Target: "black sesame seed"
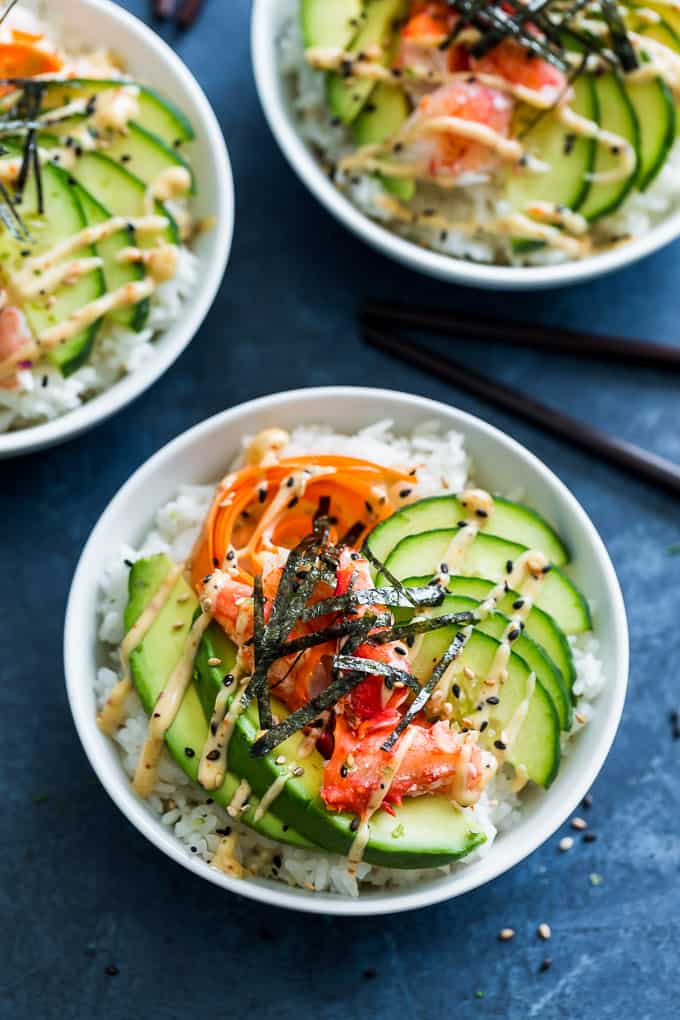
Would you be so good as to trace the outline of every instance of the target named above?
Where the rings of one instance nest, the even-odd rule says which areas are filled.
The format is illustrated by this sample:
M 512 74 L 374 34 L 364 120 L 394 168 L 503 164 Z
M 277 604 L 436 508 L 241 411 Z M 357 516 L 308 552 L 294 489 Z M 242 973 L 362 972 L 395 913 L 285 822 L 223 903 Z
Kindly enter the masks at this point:
M 118 976 L 120 972 L 118 967 L 114 965 L 109 965 L 104 969 L 104 973 L 106 976 L 113 977 Z
M 552 958 L 545 958 L 541 963 L 538 971 L 542 973 L 548 971 L 552 965 Z
M 399 655 L 404 656 L 407 654 L 406 649 L 398 645 L 394 647 L 394 649 L 395 653 Z
M 439 568 L 441 574 L 448 574 L 449 572 L 449 566 L 445 563 L 441 563 Z
M 232 549 L 227 552 L 226 559 L 228 561 L 233 561 L 235 557 L 235 553 Z
M 499 739 L 494 741 L 494 747 L 495 747 L 499 750 L 505 750 L 507 746 L 502 740 Z
M 506 572 L 508 573 L 512 573 L 514 566 L 513 561 L 509 559 L 509 560 L 506 561 Z
M 488 725 L 488 720 L 485 720 L 481 723 L 480 728 L 480 732 L 484 732 Z
M 411 488 L 404 488 L 406 489 L 402 489 L 399 493 L 399 498 L 404 499 L 406 498 L 411 494 L 412 490 Z
M 260 488 L 258 491 L 258 495 L 259 501 L 260 503 L 264 503 L 266 499 L 267 493 L 265 488 Z
M 512 608 L 516 610 L 520 609 L 524 606 L 525 602 L 523 598 L 519 598 L 513 603 Z
M 365 507 L 366 509 L 369 514 L 373 514 L 374 510 L 374 509 L 370 501 L 366 500 L 365 501 Z
M 197 847 L 193 845 L 191 847 L 190 845 L 190 850 L 192 853 L 196 853 L 197 851 Z
M 130 569 L 133 565 L 133 563 L 131 560 L 127 559 L 125 559 L 124 562 L 125 566 L 129 567 Z
M 520 628 L 513 628 L 508 634 L 508 640 L 511 642 L 515 641 L 519 637 L 521 633 Z
M 487 704 L 494 705 L 500 704 L 499 703 L 500 698 L 494 695 L 489 697 L 486 700 Z
M 596 841 L 598 837 L 596 833 L 591 831 L 588 831 L 583 834 L 582 839 L 584 843 L 592 843 Z
M 581 803 L 583 808 L 587 810 L 592 807 L 592 795 L 588 794 L 583 799 Z
M 488 518 L 488 513 L 487 511 L 480 508 L 478 508 L 475 512 L 478 517 L 483 518 Z
M 50 378 L 46 375 L 42 376 L 41 384 L 44 389 L 48 384 Z
M 457 699 L 461 697 L 461 690 L 460 686 L 456 683 L 454 683 L 452 687 L 452 692 Z
M 215 761 L 219 759 L 220 755 L 220 751 L 218 749 L 214 749 L 208 752 L 206 756 L 207 760 L 211 761 Z
M 294 478 L 293 476 L 289 476 L 286 481 L 286 486 L 290 488 L 294 485 Z
M 289 509 L 293 509 L 299 502 L 299 497 L 297 496 L 293 496 L 290 501 L 289 500 L 288 507 Z
M 219 559 L 215 557 L 213 557 L 213 566 L 217 568 L 218 566 L 219 568 Z
M 122 163 L 126 163 L 130 161 L 131 159 L 131 155 L 129 154 L 122 154 L 120 158 Z
M 351 560 L 356 561 L 360 559 L 361 557 L 359 553 L 355 552 L 354 552 L 350 554 L 350 558 Z
M 352 820 L 350 824 L 350 831 L 354 832 L 358 831 L 360 823 L 359 818 L 355 816 Z
M 187 758 L 191 758 L 195 757 L 195 750 L 191 747 L 185 747 L 184 751 L 185 755 Z
M 340 768 L 340 775 L 342 778 L 346 778 L 349 772 L 347 765 L 343 763 Z

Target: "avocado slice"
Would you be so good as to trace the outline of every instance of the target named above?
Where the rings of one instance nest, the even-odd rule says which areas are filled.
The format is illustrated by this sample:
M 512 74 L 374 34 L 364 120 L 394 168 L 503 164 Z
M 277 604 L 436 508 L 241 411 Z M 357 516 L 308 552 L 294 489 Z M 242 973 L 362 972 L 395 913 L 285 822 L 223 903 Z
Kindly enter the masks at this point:
M 270 806 L 269 811 L 327 851 L 347 855 L 356 836 L 352 828 L 353 817 L 347 813 L 331 812 L 320 797 L 325 765 L 324 758 L 315 750 L 301 758 L 299 753 L 304 737 L 299 731 L 267 755 L 256 758 L 249 753 L 259 734 L 256 705 L 252 705 L 239 716 L 229 745 L 229 770 L 246 779 L 259 796 L 263 796 L 275 781 L 291 769 L 301 770 L 302 775 L 290 775 L 283 789 Z M 435 867 L 460 859 L 486 840 L 484 834 L 476 831 L 470 815 L 459 809 L 443 796 L 425 796 L 405 799 L 392 815 L 381 809 L 370 820 L 370 837 L 362 858 L 368 863 L 402 869 Z M 209 658 L 225 658 L 230 642 L 215 623 L 207 630 L 196 661 L 199 684 L 211 688 L 216 680 L 210 678 Z M 273 701 L 272 708 L 278 718 L 284 719 L 289 713 L 281 703 Z M 286 764 L 276 763 L 285 756 Z
M 408 100 L 403 90 L 393 85 L 382 82 L 377 85 L 372 94 L 370 100 L 356 119 L 353 126 L 353 136 L 357 145 L 380 144 L 394 136 L 409 115 L 410 111 Z M 391 194 L 403 201 L 410 201 L 415 192 L 415 181 L 411 178 L 391 177 L 379 174 L 383 188 Z
M 156 700 L 179 659 L 198 606 L 197 598 L 184 579 L 180 578 L 163 608 L 141 642 L 131 653 L 130 666 L 133 682 L 147 714 L 151 713 Z M 208 734 L 208 719 L 196 687 L 193 683 L 187 691 L 175 720 L 166 735 L 166 743 L 173 757 L 190 779 L 197 783 L 201 751 Z M 160 555 L 136 561 L 130 570 L 129 583 L 129 599 L 125 614 L 125 629 L 130 629 L 143 611 L 171 567 L 168 557 Z M 238 818 L 269 839 L 302 847 L 312 847 L 311 843 L 267 811 L 261 819 L 254 818 L 259 800 L 251 795 L 246 811 Z M 241 778 L 229 772 L 220 788 L 209 793 L 215 802 L 226 808 L 232 800 Z M 218 683 L 221 684 L 224 673 L 220 673 Z M 229 653 L 233 662 L 233 648 Z

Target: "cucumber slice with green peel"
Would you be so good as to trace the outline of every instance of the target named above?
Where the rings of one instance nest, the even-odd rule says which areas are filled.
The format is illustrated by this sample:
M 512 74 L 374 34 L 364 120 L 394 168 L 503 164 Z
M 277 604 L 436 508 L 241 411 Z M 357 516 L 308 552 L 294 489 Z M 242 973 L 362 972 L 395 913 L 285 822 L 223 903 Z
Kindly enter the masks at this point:
M 385 564 L 387 570 L 400 581 L 415 576 L 436 576 L 452 541 L 460 529 L 440 529 L 409 536 L 403 539 L 390 554 Z M 566 634 L 581 633 L 591 629 L 591 619 L 587 602 L 571 580 L 558 567 L 553 567 L 542 581 L 536 601 L 537 605 L 551 615 Z M 469 576 L 486 578 L 499 582 L 507 576 L 509 566 L 525 551 L 527 547 L 481 532 L 467 550 L 463 569 Z M 377 586 L 390 583 L 379 575 L 376 581 Z
M 152 713 L 155 702 L 181 655 L 198 603 L 196 596 L 181 577 L 141 643 L 131 653 L 130 666 L 133 682 L 147 714 Z M 170 753 L 188 777 L 197 784 L 201 750 L 208 736 L 208 720 L 194 683 L 188 688 L 176 717 L 165 738 Z M 164 554 L 135 562 L 130 572 L 130 597 L 125 616 L 126 628 L 130 628 L 147 605 L 171 566 L 169 559 Z M 256 819 L 257 798 L 250 797 L 246 811 L 238 818 L 271 840 L 309 848 L 312 844 L 268 812 L 260 819 Z M 226 808 L 232 800 L 241 779 L 229 771 L 220 789 L 209 793 L 215 802 Z
M 425 498 L 404 507 L 376 526 L 367 538 L 365 544 L 383 564 L 391 552 L 403 538 L 422 532 L 455 527 L 468 513 L 457 495 L 446 495 Z M 569 561 L 569 554 L 564 544 L 554 529 L 535 511 L 521 504 L 494 496 L 491 516 L 483 521 L 485 533 L 509 540 L 540 551 L 556 566 L 561 566 Z
M 576 212 L 585 200 L 590 187 L 589 175 L 595 163 L 596 145 L 595 140 L 578 136 L 562 123 L 556 114 L 548 114 L 537 121 L 536 126 L 528 130 L 522 139 L 529 154 L 548 164 L 550 168 L 546 173 L 535 173 L 513 166 L 508 173 L 506 188 L 508 200 L 516 211 L 521 212 L 538 200 Z M 581 75 L 573 83 L 574 96 L 570 106 L 576 113 L 590 120 L 597 120 L 597 111 L 594 85 L 590 75 Z M 522 250 L 525 243 L 533 247 L 537 242 L 522 242 L 519 238 L 514 250 Z M 536 117 L 536 111 L 532 109 L 527 115 Z
M 83 152 L 70 173 L 94 198 L 114 215 L 132 218 L 141 217 L 147 214 L 145 199 L 147 190 L 146 184 L 100 151 Z M 179 244 L 179 233 L 175 221 L 162 203 L 156 201 L 155 210 L 158 215 L 166 216 L 169 225 L 163 234 L 168 243 Z M 145 247 L 145 238 L 140 238 L 139 243 L 140 247 Z
M 531 691 L 531 670 L 519 655 L 511 653 L 507 668 L 507 678 L 494 693 L 499 703 L 491 705 L 485 700 L 490 692 L 484 681 L 490 674 L 500 643 L 494 637 L 474 629 L 457 661 L 454 674 L 460 698 L 452 692 L 449 701 L 453 710 L 453 717 L 461 724 L 464 718 L 474 717 L 480 705 L 488 715 L 488 726 L 479 735 L 479 744 L 492 750 L 504 731 L 511 734 L 514 720 L 519 719 L 524 709 L 526 714 L 515 738 L 507 748 L 506 757 L 516 768 L 524 766 L 531 781 L 548 788 L 558 772 L 560 759 L 560 724 L 552 699 L 537 679 Z M 459 628 L 447 627 L 425 635 L 411 664 L 411 672 L 423 683 L 430 677 L 433 668 L 449 646 Z
M 9 276 L 20 272 L 26 257 L 42 254 L 81 231 L 87 224 L 85 214 L 79 200 L 77 190 L 70 182 L 70 175 L 50 163 L 42 166 L 42 182 L 45 214 L 38 213 L 38 202 L 34 174 L 29 175 L 22 199 L 16 207 L 31 235 L 31 241 L 17 240 L 6 230 L 0 230 L 0 262 Z M 31 330 L 37 335 L 61 322 L 86 305 L 98 299 L 105 291 L 104 275 L 98 268 L 84 275 L 73 284 L 60 286 L 52 295 L 38 296 L 21 304 Z M 96 337 L 100 322 L 96 322 L 50 350 L 48 358 L 66 376 L 73 373 L 87 361 Z M 91 257 L 95 255 L 94 248 L 79 249 L 78 257 Z
M 616 73 L 610 72 L 594 78 L 599 124 L 608 131 L 626 140 L 638 155 L 640 148 L 640 134 L 637 116 L 621 78 Z M 591 222 L 613 213 L 622 203 L 636 183 L 638 176 L 638 158 L 631 174 L 623 174 L 619 179 L 606 181 L 591 180 L 591 187 L 578 212 Z M 602 144 L 597 143 L 593 173 L 597 174 L 615 171 L 621 164 L 620 155 Z
M 60 108 L 77 99 L 88 100 L 102 92 L 125 85 L 134 85 L 139 90 L 137 98 L 139 110 L 135 120 L 147 130 L 155 134 L 169 146 L 176 147 L 194 138 L 194 132 L 189 120 L 174 104 L 151 87 L 132 81 L 109 79 L 72 79 L 67 81 L 59 80 L 49 84 L 45 92 L 43 103 L 43 110 Z
M 526 628 L 512 643 L 512 649 L 528 666 L 551 697 L 562 729 L 569 730 L 572 724 L 572 708 L 569 695 L 560 671 L 543 648 L 533 639 Z M 448 595 L 440 605 L 428 610 L 428 616 L 439 616 L 450 613 L 467 612 L 476 612 L 481 601 L 458 595 Z M 497 610 L 475 625 L 475 629 L 500 640 L 506 631 L 510 622 L 510 616 Z M 413 615 L 412 611 L 399 610 L 399 616 L 403 615 L 407 618 Z M 410 579 L 405 583 L 409 586 L 414 586 L 418 583 L 417 579 Z
M 140 263 L 118 261 L 118 253 L 123 249 L 136 243 L 134 233 L 124 230 L 98 241 L 94 247 L 97 253 L 103 261 L 102 271 L 104 275 L 106 292 L 111 292 L 128 283 L 137 281 L 143 278 L 145 274 L 144 267 Z M 117 323 L 137 331 L 142 329 L 148 316 L 150 305 L 149 298 L 137 303 L 137 304 L 119 309 L 110 314 L 110 318 Z M 110 211 L 103 206 L 80 185 L 76 185 L 76 192 L 84 213 L 88 226 L 105 222 L 111 218 Z
M 371 144 L 381 144 L 393 137 L 411 113 L 408 100 L 402 89 L 386 83 L 379 83 L 375 88 L 370 98 L 354 122 L 353 133 L 355 143 L 359 146 Z M 391 177 L 379 174 L 384 189 L 403 201 L 410 201 L 415 191 L 415 183 L 413 179 Z
M 571 701 L 575 700 L 572 692 L 576 677 L 576 673 L 571 648 L 565 634 L 548 613 L 534 605 L 527 618 L 525 633 L 544 650 L 559 671 Z M 485 579 L 459 576 L 449 579 L 448 590 L 452 595 L 469 597 L 481 602 L 489 595 L 496 583 Z M 515 592 L 509 592 L 499 603 L 499 611 L 509 616 L 513 609 L 513 605 L 520 596 Z M 425 583 L 425 579 L 420 579 L 419 583 Z
M 408 6 L 407 0 L 368 0 L 365 7 L 363 23 L 354 37 L 346 48 L 349 53 L 356 54 L 370 46 L 378 45 L 382 47 L 385 61 L 387 61 L 394 35 L 394 23 L 407 12 Z M 326 86 L 326 97 L 331 112 L 345 124 L 351 124 L 362 109 L 375 88 L 375 81 L 371 79 L 345 77 L 335 72 L 328 75 Z
M 130 122 L 126 134 L 117 134 L 99 150 L 109 158 L 122 164 L 128 172 L 136 176 L 149 186 L 167 169 L 173 167 L 180 167 L 187 170 L 191 178 L 191 193 L 195 194 L 196 190 L 193 170 L 186 160 L 180 155 L 176 148 L 168 146 L 162 139 L 138 124 Z
M 642 6 L 655 12 L 659 15 L 660 21 L 656 23 L 663 26 L 664 34 L 660 40 L 666 45 L 677 52 L 680 52 L 680 4 L 676 3 L 671 3 L 667 4 L 661 3 L 652 2 L 648 3 L 643 3 Z M 645 34 L 640 27 L 636 30 L 641 34 Z
M 636 113 L 640 129 L 639 166 L 636 187 L 643 192 L 652 182 L 663 166 L 676 137 L 676 110 L 673 97 L 668 87 L 660 77 L 646 82 L 626 82 L 626 91 Z
M 345 49 L 361 25 L 363 18 L 363 0 L 308 0 L 300 0 L 300 20 L 305 48 L 336 48 Z

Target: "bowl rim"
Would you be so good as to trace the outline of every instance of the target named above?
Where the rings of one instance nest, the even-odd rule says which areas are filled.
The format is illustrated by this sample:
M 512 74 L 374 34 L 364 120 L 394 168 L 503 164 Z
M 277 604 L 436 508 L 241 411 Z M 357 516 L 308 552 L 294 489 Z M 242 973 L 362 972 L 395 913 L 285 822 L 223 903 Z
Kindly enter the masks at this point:
M 185 305 L 183 318 L 156 336 L 153 356 L 109 387 L 76 408 L 44 423 L 0 434 L 0 459 L 35 452 L 70 439 L 103 421 L 122 409 L 146 390 L 164 374 L 194 338 L 214 301 L 226 270 L 233 238 L 235 201 L 232 169 L 225 140 L 210 102 L 193 74 L 171 47 L 137 17 L 110 0 L 78 0 L 81 4 L 116 22 L 131 35 L 140 38 L 166 68 L 169 78 L 175 78 L 191 98 L 197 112 L 196 134 L 204 136 L 214 162 L 217 202 L 210 257 L 203 260 L 195 293 Z M 171 331 L 174 335 L 171 343 L 161 348 L 160 342 Z
M 282 152 L 299 179 L 325 208 L 346 227 L 374 249 L 404 265 L 432 277 L 452 283 L 492 290 L 533 290 L 578 284 L 625 267 L 651 254 L 680 237 L 680 207 L 646 233 L 620 247 L 576 261 L 548 266 L 520 267 L 489 265 L 430 251 L 397 235 L 359 210 L 330 180 L 289 117 L 281 100 L 281 77 L 277 61 L 270 59 L 275 48 L 276 20 L 271 14 L 282 0 L 254 0 L 251 19 L 251 55 L 257 92 L 268 124 Z
M 248 401 L 208 418 L 176 437 L 141 465 L 116 493 L 92 530 L 77 565 L 68 598 L 64 635 L 64 663 L 68 700 L 80 740 L 93 769 L 115 803 L 133 825 L 170 858 L 215 885 L 257 901 L 304 912 L 352 916 L 371 916 L 413 909 L 436 903 L 472 890 L 497 877 L 533 852 L 559 828 L 585 796 L 603 765 L 616 734 L 624 704 L 628 679 L 629 647 L 626 614 L 618 579 L 601 537 L 573 494 L 542 461 L 511 437 L 474 415 L 429 399 L 395 390 L 345 386 L 328 386 L 286 391 Z M 555 805 L 541 827 L 533 827 L 515 853 L 495 861 L 490 856 L 437 882 L 378 892 L 356 899 L 329 893 L 311 893 L 256 879 L 246 882 L 230 878 L 189 855 L 174 835 L 162 831 L 159 822 L 135 795 L 122 770 L 117 755 L 102 753 L 110 740 L 98 731 L 91 699 L 79 696 L 84 684 L 92 686 L 95 648 L 84 649 L 80 634 L 80 619 L 93 610 L 88 595 L 97 576 L 96 549 L 131 494 L 142 489 L 150 476 L 189 449 L 199 449 L 211 436 L 239 426 L 239 420 L 262 411 L 270 412 L 289 403 L 320 400 L 354 401 L 387 398 L 407 409 L 444 421 L 451 427 L 480 433 L 536 473 L 582 530 L 603 575 L 612 614 L 614 647 L 618 647 L 620 668 L 611 678 L 611 707 L 602 725 L 587 768 L 583 768 L 568 795 Z

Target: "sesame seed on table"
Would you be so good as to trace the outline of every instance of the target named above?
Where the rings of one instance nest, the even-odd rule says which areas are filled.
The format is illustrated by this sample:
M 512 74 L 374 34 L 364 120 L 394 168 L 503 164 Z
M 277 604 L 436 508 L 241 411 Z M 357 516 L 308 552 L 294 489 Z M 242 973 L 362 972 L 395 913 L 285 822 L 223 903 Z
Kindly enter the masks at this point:
M 619 274 L 571 289 L 522 295 L 484 293 L 448 286 L 411 273 L 367 248 L 336 223 L 307 192 L 283 159 L 268 129 L 255 94 L 249 56 L 250 0 L 205 0 L 199 21 L 185 34 L 168 22 L 156 26 L 198 77 L 216 110 L 228 143 L 236 181 L 236 231 L 230 265 L 216 303 L 194 342 L 162 379 L 129 408 L 82 437 L 48 452 L 4 462 L 0 495 L 3 535 L 0 581 L 2 672 L 0 723 L 4 852 L 0 856 L 4 932 L 0 984 L 12 1020 L 128 1020 L 132 1015 L 164 1020 L 196 1013 L 263 1020 L 340 1020 L 392 1016 L 561 1020 L 575 1014 L 599 1020 L 655 1020 L 677 1013 L 677 948 L 680 943 L 680 747 L 678 679 L 669 668 L 678 639 L 680 513 L 677 502 L 452 388 L 360 345 L 355 312 L 364 299 L 403 300 L 617 335 L 625 334 L 680 344 L 677 328 L 680 242 Z M 610 550 L 628 605 L 632 653 L 631 685 L 618 738 L 589 799 L 573 815 L 587 824 L 571 829 L 571 818 L 528 859 L 492 883 L 459 899 L 407 915 L 353 920 L 295 915 L 221 892 L 166 859 L 127 823 L 100 786 L 80 747 L 67 706 L 61 660 L 63 613 L 74 565 L 91 528 L 118 488 L 140 464 L 174 436 L 227 406 L 276 390 L 334 383 L 375 384 L 449 401 L 507 431 L 555 469 L 588 511 Z M 431 339 L 475 367 L 603 428 L 680 463 L 677 383 L 665 374 L 500 347 Z M 148 0 L 127 0 L 121 5 L 150 21 Z M 549 943 L 537 933 L 544 924 L 551 933 Z

